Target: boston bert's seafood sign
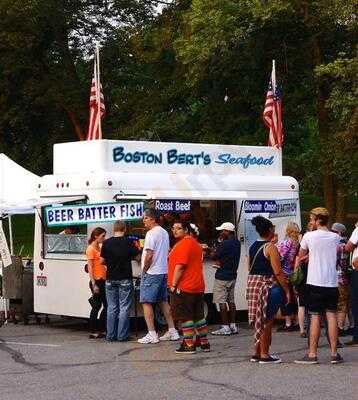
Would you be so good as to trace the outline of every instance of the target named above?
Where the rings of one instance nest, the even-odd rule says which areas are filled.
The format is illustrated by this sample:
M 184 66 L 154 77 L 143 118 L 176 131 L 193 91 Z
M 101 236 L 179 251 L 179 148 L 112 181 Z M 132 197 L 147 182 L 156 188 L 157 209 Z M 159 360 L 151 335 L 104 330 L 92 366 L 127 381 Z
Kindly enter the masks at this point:
M 54 162 L 54 169 L 59 171 L 63 174 L 87 171 L 96 171 L 100 170 L 109 172 L 144 173 L 196 174 L 201 173 L 209 176 L 233 174 L 282 176 L 282 158 L 281 151 L 271 147 L 243 146 L 193 143 L 175 143 L 102 140 L 98 143 L 87 143 L 55 145 L 56 158 Z M 77 162 L 65 164 L 62 160 L 67 159 L 69 152 L 75 155 Z

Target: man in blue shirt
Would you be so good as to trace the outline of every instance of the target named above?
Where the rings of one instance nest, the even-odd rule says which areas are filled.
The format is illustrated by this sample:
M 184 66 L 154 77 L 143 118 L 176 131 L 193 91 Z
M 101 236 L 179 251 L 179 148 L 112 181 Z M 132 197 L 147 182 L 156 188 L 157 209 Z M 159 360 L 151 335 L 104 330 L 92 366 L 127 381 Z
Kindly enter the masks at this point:
M 240 243 L 235 236 L 235 226 L 229 222 L 225 222 L 220 226 L 215 229 L 220 231 L 219 239 L 220 243 L 215 251 L 211 255 L 215 263 L 214 267 L 217 268 L 214 285 L 213 294 L 213 302 L 219 306 L 222 324 L 221 328 L 211 333 L 214 335 L 229 335 L 238 333 L 238 329 L 235 322 L 236 318 L 236 309 L 234 296 L 237 274 L 240 258 Z

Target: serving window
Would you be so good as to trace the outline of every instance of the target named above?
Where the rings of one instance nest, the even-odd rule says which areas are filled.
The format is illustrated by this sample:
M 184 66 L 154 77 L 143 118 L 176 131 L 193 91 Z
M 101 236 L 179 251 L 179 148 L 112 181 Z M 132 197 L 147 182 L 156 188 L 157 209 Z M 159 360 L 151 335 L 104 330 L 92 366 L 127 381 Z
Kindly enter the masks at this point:
M 43 233 L 42 231 L 43 248 L 44 258 L 63 258 L 59 255 L 76 256 L 82 258 L 86 250 L 88 238 L 87 231 L 87 225 L 68 225 L 51 227 L 46 224 L 44 209 L 42 209 Z M 67 202 L 66 205 L 72 205 L 87 204 L 82 199 L 81 201 Z
M 188 210 L 178 211 L 167 211 L 164 209 L 159 209 L 161 216 L 161 225 L 171 234 L 171 228 L 174 222 L 179 220 L 193 223 L 198 226 L 200 232 L 199 241 L 210 246 L 217 240 L 218 232 L 215 228 L 225 222 L 230 222 L 236 225 L 236 218 L 235 201 L 221 200 L 178 200 L 178 202 L 183 202 L 185 209 L 185 204 L 190 204 L 186 208 Z M 161 208 L 159 202 L 162 200 L 154 200 L 149 202 L 149 206 L 156 208 Z M 161 201 L 165 204 L 166 200 Z
M 225 222 L 231 222 L 236 226 L 235 207 L 235 201 L 221 200 L 183 200 L 142 200 L 145 208 L 149 207 L 157 209 L 161 213 L 160 223 L 168 232 L 170 236 L 172 245 L 174 242 L 171 229 L 175 221 L 187 221 L 196 224 L 200 230 L 199 241 L 210 247 L 216 242 L 218 236 L 218 232 L 215 228 Z M 96 226 L 100 226 L 106 229 L 108 238 L 112 235 L 113 226 L 113 222 L 72 225 L 52 226 L 47 226 L 43 210 L 43 248 L 44 258 L 82 258 L 85 253 L 87 245 L 88 235 Z M 134 219 L 126 220 L 127 230 L 127 236 L 128 236 L 142 245 L 146 232 L 141 217 L 138 216 Z M 87 203 L 84 200 L 65 204 L 67 206 L 83 205 Z M 123 199 L 120 204 L 125 204 L 131 201 Z

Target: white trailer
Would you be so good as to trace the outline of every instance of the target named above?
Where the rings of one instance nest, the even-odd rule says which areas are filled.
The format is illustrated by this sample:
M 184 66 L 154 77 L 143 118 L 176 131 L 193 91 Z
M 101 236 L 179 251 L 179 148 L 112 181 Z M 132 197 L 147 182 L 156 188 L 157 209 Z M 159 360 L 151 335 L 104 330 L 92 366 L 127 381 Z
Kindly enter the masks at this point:
M 98 204 L 118 202 L 143 202 L 151 204 L 167 214 L 166 219 L 172 210 L 182 214 L 182 218 L 189 218 L 198 225 L 201 231 L 201 242 L 210 244 L 216 234 L 215 227 L 228 220 L 235 224 L 242 247 L 236 290 L 236 302 L 238 310 L 246 310 L 245 290 L 247 274 L 246 258 L 249 246 L 256 236 L 250 221 L 253 216 L 260 214 L 270 218 L 274 223 L 279 239 L 283 238 L 285 226 L 290 219 L 300 224 L 299 187 L 294 177 L 282 176 L 282 159 L 280 150 L 269 147 L 147 142 L 137 141 L 97 140 L 93 141 L 55 144 L 54 149 L 53 174 L 41 178 L 38 187 L 39 196 L 43 203 L 84 204 Z M 48 227 L 43 206 L 38 208 L 36 213 L 34 257 L 34 304 L 35 312 L 88 318 L 90 309 L 88 301 L 90 294 L 88 284 L 89 278 L 84 268 L 86 261 L 84 252 L 89 234 L 94 227 L 102 225 L 111 235 L 112 224 L 98 220 L 82 226 L 82 231 L 74 235 L 59 235 L 59 229 Z M 207 295 L 212 293 L 215 271 L 210 260 L 205 259 L 205 278 Z M 130 223 L 130 233 L 143 238 L 145 233 L 140 221 Z M 58 225 L 70 225 L 79 222 L 66 220 L 59 215 Z M 135 275 L 140 273 L 138 266 L 134 262 Z

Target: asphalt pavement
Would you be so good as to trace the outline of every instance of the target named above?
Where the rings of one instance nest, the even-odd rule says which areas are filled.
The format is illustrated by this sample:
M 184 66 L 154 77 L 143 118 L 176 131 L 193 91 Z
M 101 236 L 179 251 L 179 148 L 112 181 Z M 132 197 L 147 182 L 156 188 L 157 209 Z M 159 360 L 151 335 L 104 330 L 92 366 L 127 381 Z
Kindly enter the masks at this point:
M 358 348 L 345 348 L 340 351 L 346 362 L 342 365 L 330 365 L 326 340 L 322 337 L 319 353 L 320 365 L 306 366 L 293 364 L 294 359 L 303 355 L 306 347 L 306 340 L 299 337 L 298 332 L 284 333 L 274 333 L 272 351 L 282 357 L 283 363 L 275 365 L 261 365 L 250 363 L 252 332 L 242 323 L 239 334 L 226 337 L 210 337 L 212 349 L 210 353 L 198 353 L 194 355 L 176 355 L 174 351 L 178 343 L 164 342 L 154 345 L 140 345 L 135 340 L 124 343 L 107 343 L 103 340 L 89 340 L 84 323 L 79 320 L 59 319 L 47 325 L 35 325 L 7 324 L 0 328 L 0 400 L 88 400 L 95 399 L 116 400 L 129 399 L 133 400 L 192 399 L 292 400 L 305 399 L 315 400 L 358 399 Z

